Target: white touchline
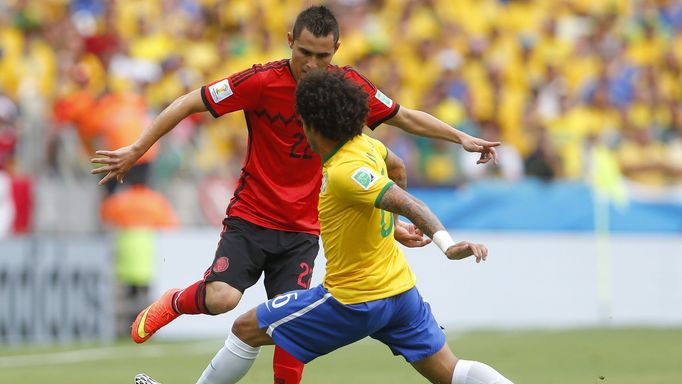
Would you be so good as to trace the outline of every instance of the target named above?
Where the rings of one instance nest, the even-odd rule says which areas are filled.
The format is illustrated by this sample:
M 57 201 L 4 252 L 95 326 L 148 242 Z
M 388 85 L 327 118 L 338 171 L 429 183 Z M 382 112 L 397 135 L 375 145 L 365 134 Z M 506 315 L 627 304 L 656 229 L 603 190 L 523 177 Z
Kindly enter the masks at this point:
M 100 360 L 123 358 L 127 358 L 132 355 L 148 357 L 178 354 L 201 354 L 215 351 L 220 343 L 215 341 L 210 342 L 204 341 L 184 345 L 178 349 L 178 344 L 168 345 L 155 345 L 142 348 L 138 346 L 118 346 L 84 349 L 69 351 L 28 354 L 20 355 L 0 356 L 0 368 L 46 365 L 51 364 L 69 364 Z

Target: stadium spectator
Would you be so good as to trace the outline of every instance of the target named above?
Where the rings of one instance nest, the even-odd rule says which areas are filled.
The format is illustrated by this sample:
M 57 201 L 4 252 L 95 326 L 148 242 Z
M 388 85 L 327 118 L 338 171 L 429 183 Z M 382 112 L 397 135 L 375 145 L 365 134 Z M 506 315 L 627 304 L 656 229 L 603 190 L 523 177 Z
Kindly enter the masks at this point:
M 632 119 L 640 127 L 652 117 L 657 138 L 669 123 L 668 103 L 681 101 L 682 28 L 680 6 L 676 1 L 568 0 L 554 4 L 538 1 L 393 1 L 335 1 L 328 2 L 337 12 L 344 29 L 343 47 L 334 59 L 354 65 L 383 92 L 400 100 L 402 105 L 422 109 L 465 132 L 476 134 L 475 127 L 488 120 L 497 120 L 502 140 L 526 158 L 534 150 L 535 140 L 522 115 L 530 106 L 538 110 L 560 157 L 558 180 L 583 180 L 586 163 L 584 149 L 593 125 L 609 126 L 609 147 L 621 140 Z M 289 48 L 276 37 L 297 13 L 302 2 L 238 1 L 226 9 L 221 2 L 151 0 L 140 3 L 127 0 L 113 2 L 25 0 L 0 4 L 0 90 L 21 108 L 20 126 L 11 163 L 40 179 L 56 175 L 70 183 L 89 168 L 73 130 L 59 116 L 60 103 L 83 91 L 73 80 L 73 71 L 89 77 L 87 89 L 96 100 L 105 92 L 132 91 L 145 99 L 147 112 L 155 114 L 173 101 L 174 96 L 201 86 L 206 79 L 217 78 L 256 62 L 265 62 L 283 56 Z M 239 147 L 226 142 L 242 137 L 243 117 L 233 113 L 216 123 L 203 118 L 192 120 L 182 138 L 162 147 L 156 185 L 169 194 L 173 185 L 201 185 L 204 179 L 226 174 L 225 164 L 240 163 Z M 428 155 L 415 137 L 397 130 L 398 140 L 414 148 L 415 164 Z M 607 108 L 599 111 L 589 105 L 597 87 L 605 88 Z M 407 166 L 413 184 L 428 187 L 428 181 L 420 182 L 420 166 Z M 209 224 L 207 217 L 182 215 L 185 224 Z M 144 53 L 151 40 L 164 42 Z M 441 88 L 449 89 L 446 97 L 433 94 Z M 654 91 L 650 102 L 641 103 L 649 91 Z M 622 113 L 629 119 L 621 121 L 617 114 Z M 647 83 L 642 93 L 639 82 Z
M 81 134 L 81 127 L 86 120 L 95 105 L 99 96 L 103 91 L 102 85 L 96 84 L 98 77 L 96 72 L 105 70 L 98 65 L 99 61 L 95 60 L 86 60 L 75 63 L 65 72 L 60 72 L 60 78 L 63 83 L 64 90 L 56 97 L 52 105 L 53 124 L 49 132 L 47 150 L 48 170 L 53 171 L 63 179 L 74 179 L 77 175 L 85 173 L 86 164 L 83 159 L 89 155 L 88 149 L 89 144 L 84 142 Z M 90 55 L 90 59 L 94 58 Z
M 655 138 L 652 126 L 634 126 L 627 131 L 617 150 L 618 157 L 623 174 L 629 181 L 638 185 L 656 188 L 661 188 L 665 186 L 667 182 L 667 174 L 668 164 L 667 153 L 665 145 Z
M 456 147 L 449 143 L 442 141 L 435 141 L 433 142 L 424 142 L 420 147 L 420 173 L 423 177 L 420 185 L 427 185 L 435 187 L 454 187 L 461 183 L 463 178 L 460 164 L 459 163 L 459 154 Z M 475 165 L 476 159 L 473 160 Z
M 142 132 L 148 122 L 147 111 L 144 98 L 136 93 L 123 91 L 104 94 L 89 110 L 79 126 L 80 135 L 87 148 L 103 147 L 108 148 L 120 148 L 133 142 Z M 140 173 L 140 178 L 147 179 L 150 169 L 150 164 L 156 157 L 158 153 L 158 145 L 154 145 L 140 157 L 130 171 L 132 173 Z M 116 180 L 110 180 L 106 185 L 106 190 L 109 195 L 114 192 L 117 184 Z
M 212 265 L 202 279 L 183 290 L 171 289 L 139 315 L 133 324 L 131 336 L 138 343 L 145 342 L 158 330 L 182 314 L 219 314 L 233 309 L 240 301 L 243 293 L 265 272 L 265 285 L 269 297 L 308 286 L 318 249 L 319 227 L 316 204 L 321 180 L 319 158 L 311 152 L 294 111 L 294 91 L 296 83 L 303 73 L 318 68 L 336 68 L 329 63 L 339 46 L 339 27 L 333 14 L 324 6 L 306 8 L 297 18 L 292 32 L 287 34 L 292 58 L 253 67 L 244 71 L 214 82 L 180 97 L 164 110 L 132 144 L 110 151 L 98 151 L 93 163 L 103 163 L 92 173 L 105 175 L 99 183 L 119 181 L 159 138 L 192 113 L 208 111 L 215 117 L 243 109 L 249 128 L 250 150 L 247 154 L 239 184 L 227 209 L 223 233 Z M 479 164 L 495 158 L 495 148 L 499 142 L 489 142 L 468 135 L 423 112 L 401 107 L 349 66 L 342 70 L 371 94 L 368 126 L 375 128 L 384 121 L 412 133 L 459 143 L 468 151 L 480 152 Z M 280 349 L 275 352 L 275 378 L 289 382 L 299 382 L 303 366 Z M 412 242 L 412 235 L 405 229 L 407 224 L 398 224 L 395 238 L 407 245 Z
M 0 239 L 8 237 L 13 233 L 13 226 L 15 219 L 15 212 L 14 201 L 12 195 L 11 179 L 6 171 L 0 169 Z
M 567 0 L 553 6 L 537 1 L 512 2 L 494 1 L 413 1 L 391 0 L 387 2 L 329 2 L 338 12 L 344 31 L 344 48 L 336 56 L 340 61 L 353 63 L 386 94 L 395 95 L 404 105 L 432 111 L 435 116 L 459 128 L 493 118 L 501 128 L 501 138 L 525 157 L 532 151 L 534 143 L 519 115 L 535 90 L 540 90 L 539 111 L 546 122 L 566 117 L 557 115 L 557 92 L 564 92 L 569 100 L 581 100 L 605 79 L 611 104 L 629 114 L 646 117 L 635 98 L 634 82 L 640 74 L 650 71 L 660 95 L 680 102 L 679 65 L 670 64 L 682 59 L 680 5 L 673 1 L 647 2 Z M 41 2 L 30 0 L 4 4 L 0 19 L 0 87 L 25 113 L 48 124 L 27 124 L 27 134 L 18 139 L 18 148 L 38 148 L 35 141 L 49 136 L 35 130 L 50 130 L 49 114 L 35 113 L 43 102 L 50 105 L 76 92 L 63 77 L 70 68 L 77 68 L 91 78 L 88 87 L 98 97 L 106 86 L 136 86 L 154 112 L 171 103 L 172 96 L 200 86 L 205 78 L 216 78 L 256 62 L 268 61 L 288 48 L 273 37 L 287 24 L 283 15 L 294 16 L 301 2 L 238 2 L 229 11 L 210 2 L 152 0 L 142 5 L 130 0 L 111 2 Z M 215 141 L 216 135 L 205 129 L 197 129 L 183 147 L 171 149 L 182 154 L 170 177 L 183 178 L 183 171 L 199 160 L 198 177 L 218 173 L 233 156 L 230 145 L 195 145 Z M 458 76 L 447 97 L 430 94 L 452 69 L 453 52 Z M 43 169 L 40 156 L 19 149 L 17 155 L 30 170 Z M 565 160 L 566 148 L 580 148 L 586 139 L 584 135 L 563 136 L 560 152 Z M 228 139 L 244 125 L 242 117 L 230 117 Z M 579 160 L 560 173 L 559 177 L 578 178 Z M 418 145 L 413 145 L 413 158 L 423 158 Z M 469 121 L 457 119 L 463 106 Z M 417 181 L 418 168 L 408 169 L 412 178 Z M 667 101 L 660 98 L 654 102 L 659 110 Z M 620 136 L 621 123 L 613 125 Z M 490 77 L 490 68 L 500 72 Z M 415 138 L 399 133 L 414 143 Z M 435 109 L 429 108 L 436 96 Z M 211 124 L 200 120 L 199 126 Z
M 665 139 L 667 150 L 667 156 L 669 160 L 669 184 L 673 189 L 673 191 L 682 191 L 682 102 L 678 103 L 679 104 L 671 103 L 670 107 L 671 111 L 671 117 L 670 126 Z
M 176 215 L 172 205 L 163 195 L 147 187 L 146 176 L 142 173 L 133 173 L 128 176 L 129 187 L 104 199 L 101 206 L 101 218 L 105 226 L 114 230 L 115 242 L 115 274 L 119 285 L 117 305 L 117 333 L 122 336 L 128 333 L 130 324 L 134 321 L 137 313 L 147 305 L 149 298 L 149 286 L 152 280 L 156 254 L 154 230 L 173 228 L 178 224 Z
M 11 170 L 13 167 L 14 154 L 18 133 L 18 108 L 12 100 L 4 94 L 0 93 L 0 170 L 7 171 Z
M 16 219 L 16 203 L 13 195 L 12 168 L 17 137 L 17 123 L 18 111 L 16 106 L 9 97 L 0 93 L 0 238 L 8 237 L 13 233 Z
M 494 178 L 510 181 L 516 181 L 521 179 L 524 174 L 524 166 L 522 157 L 515 147 L 505 144 L 497 148 L 498 159 L 498 163 L 484 168 L 471 166 L 472 159 L 469 153 L 462 152 L 460 162 L 465 180 L 470 181 Z M 483 121 L 480 126 L 480 136 L 486 140 L 493 141 L 500 141 L 500 130 L 499 126 L 495 120 Z
M 545 182 L 552 182 L 557 176 L 558 172 L 559 158 L 549 139 L 546 131 L 544 127 L 538 127 L 536 135 L 537 142 L 534 147 L 534 151 L 529 154 L 525 161 L 524 166 L 526 175 L 539 179 Z

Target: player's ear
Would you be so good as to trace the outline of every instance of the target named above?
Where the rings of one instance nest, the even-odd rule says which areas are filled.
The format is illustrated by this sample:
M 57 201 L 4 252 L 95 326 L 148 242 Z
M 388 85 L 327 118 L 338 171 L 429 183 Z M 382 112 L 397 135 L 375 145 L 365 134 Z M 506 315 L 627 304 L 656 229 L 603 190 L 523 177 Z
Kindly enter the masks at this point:
M 341 43 L 339 42 L 341 41 L 337 41 L 335 47 L 334 51 L 336 54 L 336 50 L 337 52 L 339 48 Z
M 287 32 L 287 36 L 288 44 L 290 48 L 293 48 L 294 39 L 293 34 L 292 32 Z

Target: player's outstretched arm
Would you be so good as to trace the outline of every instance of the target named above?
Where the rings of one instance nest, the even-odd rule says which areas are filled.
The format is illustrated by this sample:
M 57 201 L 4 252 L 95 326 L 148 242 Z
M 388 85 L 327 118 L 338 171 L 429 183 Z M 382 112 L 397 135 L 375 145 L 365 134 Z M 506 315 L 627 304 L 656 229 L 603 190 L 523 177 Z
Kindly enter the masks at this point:
M 461 144 L 464 149 L 469 152 L 478 152 L 481 154 L 477 163 L 481 164 L 486 163 L 492 159 L 494 163 L 497 163 L 497 155 L 495 147 L 502 144 L 499 142 L 492 142 L 477 138 L 467 134 L 452 127 L 446 123 L 427 113 L 422 111 L 409 109 L 401 106 L 397 114 L 385 123 L 396 126 L 409 133 L 434 139 L 445 140 Z
M 377 204 L 377 207 L 406 217 L 412 221 L 421 231 L 433 240 L 446 255 L 449 259 L 458 260 L 474 255 L 477 263 L 487 258 L 487 248 L 482 244 L 478 244 L 465 241 L 455 243 L 445 229 L 440 221 L 427 206 L 421 201 L 396 185 L 393 185 L 386 191 L 381 199 Z
M 104 165 L 91 171 L 92 174 L 106 174 L 98 183 L 102 185 L 115 178 L 122 183 L 125 175 L 136 162 L 154 143 L 171 130 L 181 121 L 193 113 L 207 111 L 201 97 L 201 90 L 197 89 L 176 99 L 155 118 L 151 124 L 141 134 L 135 142 L 127 146 L 113 150 L 102 150 L 96 151 L 97 157 L 91 158 L 91 163 Z

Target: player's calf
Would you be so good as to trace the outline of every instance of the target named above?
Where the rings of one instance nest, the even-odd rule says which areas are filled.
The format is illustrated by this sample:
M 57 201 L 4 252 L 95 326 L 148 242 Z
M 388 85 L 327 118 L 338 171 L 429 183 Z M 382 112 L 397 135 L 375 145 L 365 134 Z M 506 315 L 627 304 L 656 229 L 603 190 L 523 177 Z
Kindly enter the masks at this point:
M 206 384 L 217 383 L 230 384 L 238 382 L 249 371 L 260 351 L 260 347 L 253 347 L 238 338 L 234 333 L 230 333 L 223 346 L 213 358 L 200 377 L 196 384 Z

